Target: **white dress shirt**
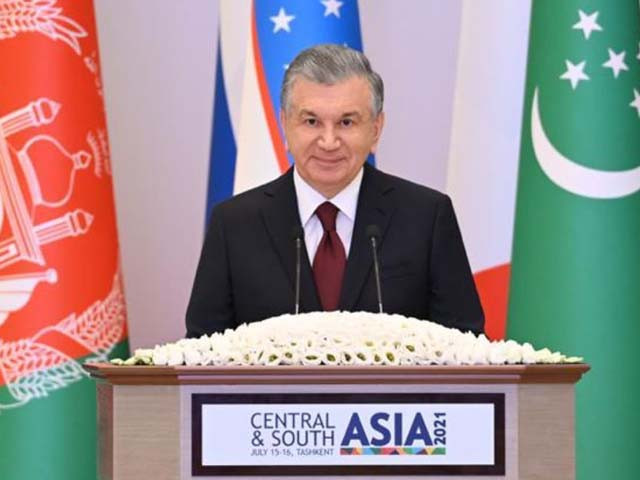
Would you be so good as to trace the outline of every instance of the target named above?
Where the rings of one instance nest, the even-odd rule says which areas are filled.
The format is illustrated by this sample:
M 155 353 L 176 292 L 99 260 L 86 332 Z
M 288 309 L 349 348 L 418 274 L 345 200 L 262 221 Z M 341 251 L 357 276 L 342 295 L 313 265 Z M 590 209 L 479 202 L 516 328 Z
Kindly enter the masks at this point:
M 318 206 L 327 201 L 331 203 L 339 209 L 336 220 L 336 230 L 344 246 L 346 258 L 348 258 L 355 219 L 359 192 L 363 175 L 363 167 L 352 181 L 339 193 L 329 200 L 310 186 L 299 174 L 294 166 L 294 183 L 301 223 L 304 229 L 306 247 L 311 265 L 324 232 L 322 225 L 315 212 Z

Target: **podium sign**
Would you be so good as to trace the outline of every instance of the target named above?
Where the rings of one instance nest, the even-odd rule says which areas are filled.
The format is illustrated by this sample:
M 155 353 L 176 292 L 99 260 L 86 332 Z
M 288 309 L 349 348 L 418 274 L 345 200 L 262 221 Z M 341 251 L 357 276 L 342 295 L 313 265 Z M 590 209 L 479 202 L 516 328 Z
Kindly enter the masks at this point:
M 197 394 L 192 394 L 192 476 L 221 475 L 441 475 L 461 474 L 470 475 L 505 475 L 505 394 L 494 393 L 359 394 L 355 393 L 223 394 Z

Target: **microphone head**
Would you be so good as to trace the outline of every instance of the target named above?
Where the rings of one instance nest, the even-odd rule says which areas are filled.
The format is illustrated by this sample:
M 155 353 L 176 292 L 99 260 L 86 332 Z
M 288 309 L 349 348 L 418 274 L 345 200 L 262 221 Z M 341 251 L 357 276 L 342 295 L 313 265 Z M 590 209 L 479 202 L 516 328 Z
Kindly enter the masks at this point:
M 291 236 L 294 241 L 300 239 L 304 237 L 304 231 L 302 227 L 298 225 L 296 225 L 292 227 L 291 232 Z
M 381 235 L 381 234 L 380 230 L 378 226 L 374 224 L 373 224 L 366 226 L 366 234 L 367 238 L 373 238 L 380 239 Z

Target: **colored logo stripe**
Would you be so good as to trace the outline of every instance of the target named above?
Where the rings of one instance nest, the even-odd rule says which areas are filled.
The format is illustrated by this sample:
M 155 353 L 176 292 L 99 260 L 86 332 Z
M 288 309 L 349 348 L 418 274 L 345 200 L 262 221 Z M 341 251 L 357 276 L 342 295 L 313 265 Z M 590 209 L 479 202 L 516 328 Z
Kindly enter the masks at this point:
M 368 447 L 364 447 L 362 448 L 340 448 L 340 455 L 350 455 L 354 456 L 367 455 L 446 455 L 446 447 L 388 447 L 384 448 Z

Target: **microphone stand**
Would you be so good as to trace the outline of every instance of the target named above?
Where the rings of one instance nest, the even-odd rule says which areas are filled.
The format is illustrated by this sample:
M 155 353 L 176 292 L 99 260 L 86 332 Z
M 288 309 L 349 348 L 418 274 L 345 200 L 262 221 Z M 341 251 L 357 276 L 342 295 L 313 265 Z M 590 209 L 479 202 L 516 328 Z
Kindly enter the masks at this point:
M 303 231 L 301 227 L 295 225 L 292 230 L 292 235 L 294 239 L 295 243 L 296 256 L 295 279 L 295 292 L 294 301 L 295 303 L 294 312 L 297 316 L 300 312 L 300 294 L 301 258 L 301 252 Z
M 380 231 L 377 225 L 369 225 L 366 230 L 366 235 L 370 238 L 372 250 L 372 255 L 374 263 L 374 271 L 375 273 L 376 289 L 379 309 L 379 313 L 383 313 L 383 306 L 381 288 L 380 273 L 378 257 L 377 252 L 377 239 L 380 238 Z

